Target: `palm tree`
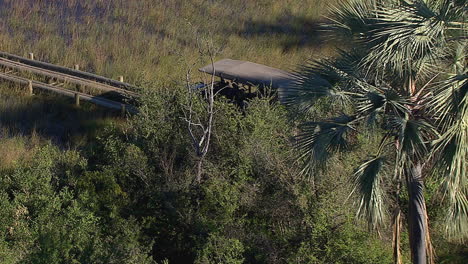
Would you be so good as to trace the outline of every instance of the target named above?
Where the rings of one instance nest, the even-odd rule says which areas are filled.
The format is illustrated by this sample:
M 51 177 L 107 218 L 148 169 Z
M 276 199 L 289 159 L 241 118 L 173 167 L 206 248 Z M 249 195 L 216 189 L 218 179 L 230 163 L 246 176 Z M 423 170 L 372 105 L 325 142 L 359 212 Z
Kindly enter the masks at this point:
M 328 100 L 344 113 L 337 117 L 318 122 L 305 122 L 297 139 L 302 159 L 306 161 L 306 171 L 312 171 L 325 164 L 329 156 L 348 147 L 352 138 L 358 133 L 379 133 L 382 137 L 380 145 L 376 152 L 356 168 L 353 178 L 354 190 L 359 203 L 358 215 L 367 219 L 370 227 L 377 229 L 383 225 L 390 210 L 392 218 L 395 263 L 401 263 L 400 250 L 400 234 L 403 214 L 400 196 L 405 186 L 408 196 L 407 215 L 412 263 L 433 262 L 424 194 L 424 181 L 428 176 L 439 177 L 441 192 L 448 205 L 447 220 L 447 234 L 466 237 L 468 230 L 468 186 L 466 174 L 468 170 L 468 77 L 466 61 L 467 36 L 466 0 L 347 0 L 334 9 L 325 28 L 350 45 L 346 50 L 338 50 L 336 58 L 310 61 L 296 70 L 296 82 L 280 91 L 280 96 L 287 105 L 301 112 L 308 112 L 318 100 Z M 391 189 L 383 186 L 388 182 L 392 182 Z M 395 205 L 387 203 L 392 197 Z

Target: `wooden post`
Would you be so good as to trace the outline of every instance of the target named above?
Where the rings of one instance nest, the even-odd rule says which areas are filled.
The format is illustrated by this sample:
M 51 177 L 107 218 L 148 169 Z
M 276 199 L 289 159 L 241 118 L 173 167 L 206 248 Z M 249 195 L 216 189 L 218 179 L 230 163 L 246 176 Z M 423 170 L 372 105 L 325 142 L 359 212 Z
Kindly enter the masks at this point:
M 80 97 L 78 93 L 75 93 L 75 104 L 78 108 L 80 105 Z
M 29 58 L 30 60 L 34 60 L 34 53 L 29 53 Z
M 124 77 L 123 76 L 119 76 L 119 80 L 120 82 L 124 82 Z
M 33 84 L 31 80 L 29 80 L 28 83 L 28 91 L 30 96 L 34 95 L 33 94 Z
M 75 86 L 77 90 L 81 91 L 79 92 L 84 92 L 84 86 L 79 84 L 75 84 L 77 85 Z M 79 64 L 75 64 L 74 66 L 74 70 L 80 70 Z
M 78 91 L 83 92 L 84 92 L 84 85 L 79 84 L 75 84 L 77 85 L 75 86 Z M 75 64 L 74 66 L 74 70 L 80 70 L 80 68 L 79 64 Z
M 126 114 L 126 105 L 125 104 L 121 104 L 121 117 L 124 118 Z

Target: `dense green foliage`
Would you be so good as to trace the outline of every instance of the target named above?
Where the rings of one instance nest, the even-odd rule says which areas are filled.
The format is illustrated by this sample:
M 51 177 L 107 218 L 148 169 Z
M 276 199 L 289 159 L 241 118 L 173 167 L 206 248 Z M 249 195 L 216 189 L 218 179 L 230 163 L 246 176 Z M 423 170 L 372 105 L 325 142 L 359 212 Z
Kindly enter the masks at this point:
M 1 224 L 4 231 L 1 236 L 1 263 L 151 263 L 150 258 L 160 262 L 167 259 L 172 263 L 368 263 L 390 263 L 389 247 L 378 239 L 368 234 L 360 224 L 356 225 L 348 206 L 343 206 L 347 185 L 342 180 L 339 186 L 331 186 L 328 181 L 312 186 L 310 179 L 300 177 L 293 160 L 291 138 L 293 125 L 288 122 L 287 112 L 281 106 L 266 99 L 257 99 L 251 102 L 246 112 L 242 113 L 233 105 L 220 100 L 216 105 L 215 129 L 212 148 L 205 164 L 203 183 L 194 183 L 196 157 L 193 153 L 185 122 L 181 117 L 187 101 L 184 91 L 172 88 L 160 93 L 149 93 L 145 98 L 142 113 L 129 120 L 130 125 L 124 130 L 111 126 L 92 144 L 80 151 L 62 151 L 49 144 L 34 147 L 32 157 L 17 160 L 14 166 L 1 169 Z M 343 167 L 333 175 L 337 180 L 348 167 Z

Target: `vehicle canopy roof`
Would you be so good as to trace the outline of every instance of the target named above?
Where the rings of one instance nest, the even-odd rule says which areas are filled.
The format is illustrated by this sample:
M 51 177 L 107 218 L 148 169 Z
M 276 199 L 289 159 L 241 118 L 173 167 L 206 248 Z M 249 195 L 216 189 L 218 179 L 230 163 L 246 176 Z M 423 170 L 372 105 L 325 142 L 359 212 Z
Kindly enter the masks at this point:
M 216 62 L 212 65 L 212 63 L 199 69 L 199 71 L 225 79 L 248 85 L 269 86 L 273 88 L 278 88 L 287 87 L 290 83 L 294 81 L 294 77 L 291 73 L 282 70 L 256 63 L 245 61 L 227 59 L 223 59 Z

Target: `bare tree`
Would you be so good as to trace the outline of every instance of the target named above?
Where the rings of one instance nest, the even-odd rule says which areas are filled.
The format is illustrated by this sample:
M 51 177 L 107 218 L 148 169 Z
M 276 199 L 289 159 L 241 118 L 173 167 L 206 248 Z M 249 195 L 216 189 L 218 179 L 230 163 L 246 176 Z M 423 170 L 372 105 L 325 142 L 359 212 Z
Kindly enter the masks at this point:
M 215 93 L 214 89 L 215 75 L 214 57 L 217 52 L 213 47 L 215 47 L 211 41 L 205 41 L 205 45 L 199 45 L 200 58 L 209 56 L 212 67 L 213 74 L 212 74 L 208 85 L 206 85 L 199 89 L 192 83 L 191 78 L 193 65 L 188 68 L 186 75 L 186 86 L 188 94 L 188 103 L 184 118 L 187 123 L 187 127 L 197 158 L 197 169 L 196 180 L 199 184 L 202 179 L 203 167 L 203 163 L 209 150 L 213 128 L 214 116 L 214 101 Z M 203 111 L 195 110 L 193 105 L 198 102 L 201 102 Z M 206 45 L 206 48 L 201 48 Z

